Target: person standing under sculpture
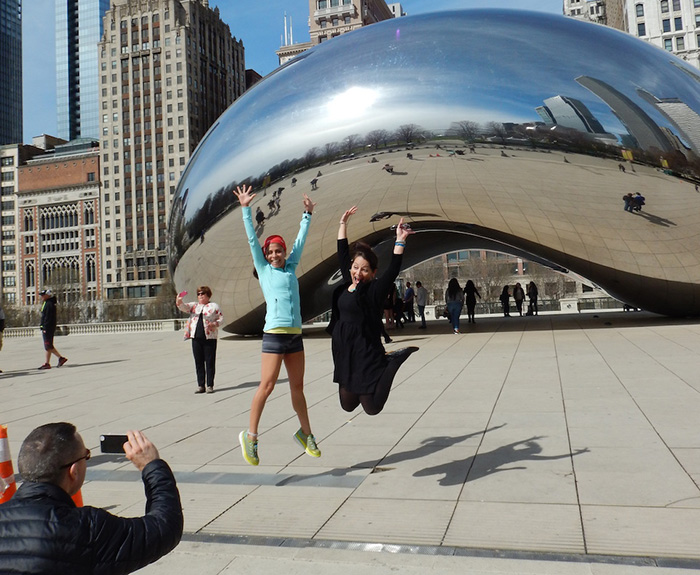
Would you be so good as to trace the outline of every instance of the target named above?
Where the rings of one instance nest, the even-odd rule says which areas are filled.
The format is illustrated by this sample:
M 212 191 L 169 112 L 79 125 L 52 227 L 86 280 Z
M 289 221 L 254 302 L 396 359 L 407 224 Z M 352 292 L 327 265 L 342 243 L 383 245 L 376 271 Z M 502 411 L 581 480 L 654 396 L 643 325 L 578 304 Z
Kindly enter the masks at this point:
M 410 282 L 406 282 L 406 288 L 403 299 L 404 303 L 404 311 L 406 318 L 407 323 L 414 323 L 415 321 L 414 301 L 415 297 L 415 292 Z
M 499 297 L 502 307 L 504 317 L 510 317 L 510 313 L 509 300 L 510 299 L 509 286 L 505 285 Z
M 289 255 L 283 238 L 278 235 L 268 236 L 261 250 L 252 221 L 250 204 L 255 196 L 250 186 L 242 186 L 233 191 L 240 203 L 244 225 L 254 264 L 266 304 L 265 324 L 263 329 L 261 381 L 252 401 L 249 428 L 238 435 L 244 459 L 251 465 L 259 465 L 258 446 L 258 426 L 267 399 L 274 389 L 283 361 L 287 370 L 292 404 L 300 423 L 300 428 L 293 437 L 311 457 L 320 457 L 321 453 L 312 434 L 303 387 L 304 383 L 305 357 L 302 336 L 302 323 L 300 309 L 299 285 L 295 273 L 301 257 L 315 205 L 307 195 L 303 196 L 304 211 L 297 237 Z
M 404 227 L 402 218 L 396 229 L 396 239 L 390 264 L 384 273 L 377 277 L 378 259 L 371 247 L 359 241 L 350 248 L 347 238 L 347 222 L 358 209 L 354 206 L 342 214 L 339 224 L 337 247 L 339 263 L 344 283 L 333 292 L 331 320 L 327 329 L 331 335 L 334 370 L 333 381 L 339 384 L 339 398 L 342 409 L 350 413 L 360 404 L 368 415 L 376 415 L 381 412 L 388 398 L 394 378 L 401 365 L 418 347 L 407 347 L 387 355 L 381 343 L 382 317 L 382 308 L 388 292 L 396 289 L 394 282 L 400 270 L 407 237 L 412 231 Z
M 192 348 L 195 364 L 198 387 L 195 394 L 204 393 L 206 384 L 206 393 L 214 393 L 214 384 L 218 331 L 223 322 L 223 315 L 218 305 L 210 300 L 212 293 L 208 286 L 199 286 L 197 290 L 197 301 L 185 303 L 182 298 L 185 292 L 176 296 L 176 307 L 189 315 L 185 329 L 184 339 L 192 339 Z
M 454 334 L 460 334 L 460 317 L 463 306 L 463 291 L 456 278 L 451 278 L 445 293 L 445 299 Z
M 481 296 L 475 285 L 472 280 L 468 280 L 465 286 L 464 291 L 467 309 L 468 319 L 468 323 L 475 323 L 475 313 L 476 299 L 477 295 L 481 300 Z
M 425 315 L 425 308 L 427 304 L 428 300 L 428 292 L 426 288 L 422 284 L 419 280 L 416 283 L 416 295 L 415 297 L 419 315 L 421 319 L 421 326 L 419 326 L 419 329 L 426 329 L 427 327 Z
M 516 309 L 521 317 L 522 315 L 522 310 L 523 302 L 525 298 L 525 293 L 520 283 L 518 281 L 514 286 L 512 295 L 515 302 Z
M 527 292 L 529 300 L 529 308 L 528 315 L 538 315 L 538 289 L 534 281 L 530 281 L 527 287 Z

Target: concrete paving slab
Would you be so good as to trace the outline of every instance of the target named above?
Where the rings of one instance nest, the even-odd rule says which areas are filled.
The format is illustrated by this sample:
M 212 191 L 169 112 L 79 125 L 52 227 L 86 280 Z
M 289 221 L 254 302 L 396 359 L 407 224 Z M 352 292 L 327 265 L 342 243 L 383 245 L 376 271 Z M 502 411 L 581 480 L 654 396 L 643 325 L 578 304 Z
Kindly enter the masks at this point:
M 151 575 L 185 569 L 190 573 L 344 573 L 483 573 L 660 574 L 700 573 L 700 380 L 697 376 L 700 322 L 614 312 L 517 318 L 479 317 L 477 325 L 465 324 L 465 334 L 454 336 L 446 322 L 434 321 L 424 333 L 412 325 L 391 335 L 396 339 L 387 349 L 416 344 L 422 348 L 401 367 L 385 411 L 376 417 L 341 411 L 332 374 L 329 340 L 320 327 L 306 331 L 306 389 L 312 426 L 323 454 L 318 460 L 305 455 L 291 437 L 298 427 L 284 370 L 262 417 L 260 467 L 251 467 L 242 460 L 237 436 L 248 424 L 250 402 L 258 384 L 260 339 L 225 336 L 219 343 L 215 394 L 194 396 L 194 371 L 189 347 L 176 331 L 60 337 L 56 344 L 70 362 L 61 368 L 38 373 L 43 351 L 39 340 L 5 337 L 0 378 L 0 422 L 9 425 L 10 450 L 15 459 L 22 440 L 32 428 L 48 421 L 74 421 L 93 453 L 83 491 L 85 502 L 125 515 L 143 514 L 143 491 L 138 472 L 123 458 L 98 453 L 100 433 L 143 428 L 176 472 L 185 511 L 185 541 L 169 556 L 142 571 Z

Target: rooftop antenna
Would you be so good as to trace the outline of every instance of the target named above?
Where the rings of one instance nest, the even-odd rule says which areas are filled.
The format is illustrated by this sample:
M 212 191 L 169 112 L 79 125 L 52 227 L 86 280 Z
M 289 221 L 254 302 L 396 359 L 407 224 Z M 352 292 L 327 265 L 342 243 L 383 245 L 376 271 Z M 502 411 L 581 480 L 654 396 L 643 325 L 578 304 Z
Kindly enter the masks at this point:
M 288 45 L 287 26 L 287 15 L 285 11 L 284 16 L 284 44 L 282 45 L 286 46 Z

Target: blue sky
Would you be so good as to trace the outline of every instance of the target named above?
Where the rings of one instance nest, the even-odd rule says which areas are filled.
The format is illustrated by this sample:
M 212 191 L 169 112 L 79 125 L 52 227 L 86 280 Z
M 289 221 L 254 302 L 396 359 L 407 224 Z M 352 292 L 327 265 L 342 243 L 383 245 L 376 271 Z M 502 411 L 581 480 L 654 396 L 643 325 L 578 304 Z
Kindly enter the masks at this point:
M 43 133 L 56 135 L 56 111 L 54 37 L 54 0 L 23 0 L 24 141 L 30 143 L 32 137 Z M 246 52 L 246 66 L 266 75 L 277 67 L 276 49 L 280 47 L 284 28 L 283 21 L 285 12 L 292 22 L 294 42 L 308 41 L 308 0 L 269 0 L 264 3 L 264 9 L 256 2 L 249 0 L 209 0 L 212 7 L 219 6 L 222 20 L 229 25 L 232 35 L 243 42 Z M 563 0 L 440 0 L 404 0 L 402 4 L 404 11 L 411 15 L 437 11 L 472 8 L 502 8 L 537 11 L 562 14 Z

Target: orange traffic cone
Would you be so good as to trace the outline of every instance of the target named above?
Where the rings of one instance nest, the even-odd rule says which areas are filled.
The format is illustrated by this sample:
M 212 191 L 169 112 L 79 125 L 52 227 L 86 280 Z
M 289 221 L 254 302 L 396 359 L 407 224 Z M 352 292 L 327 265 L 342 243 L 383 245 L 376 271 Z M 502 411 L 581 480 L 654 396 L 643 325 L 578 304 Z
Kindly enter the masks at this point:
M 81 490 L 80 490 L 71 497 L 73 501 L 77 507 L 83 507 L 84 505 Z
M 16 491 L 16 486 L 14 474 L 7 435 L 7 426 L 0 424 L 0 504 L 10 500 Z

